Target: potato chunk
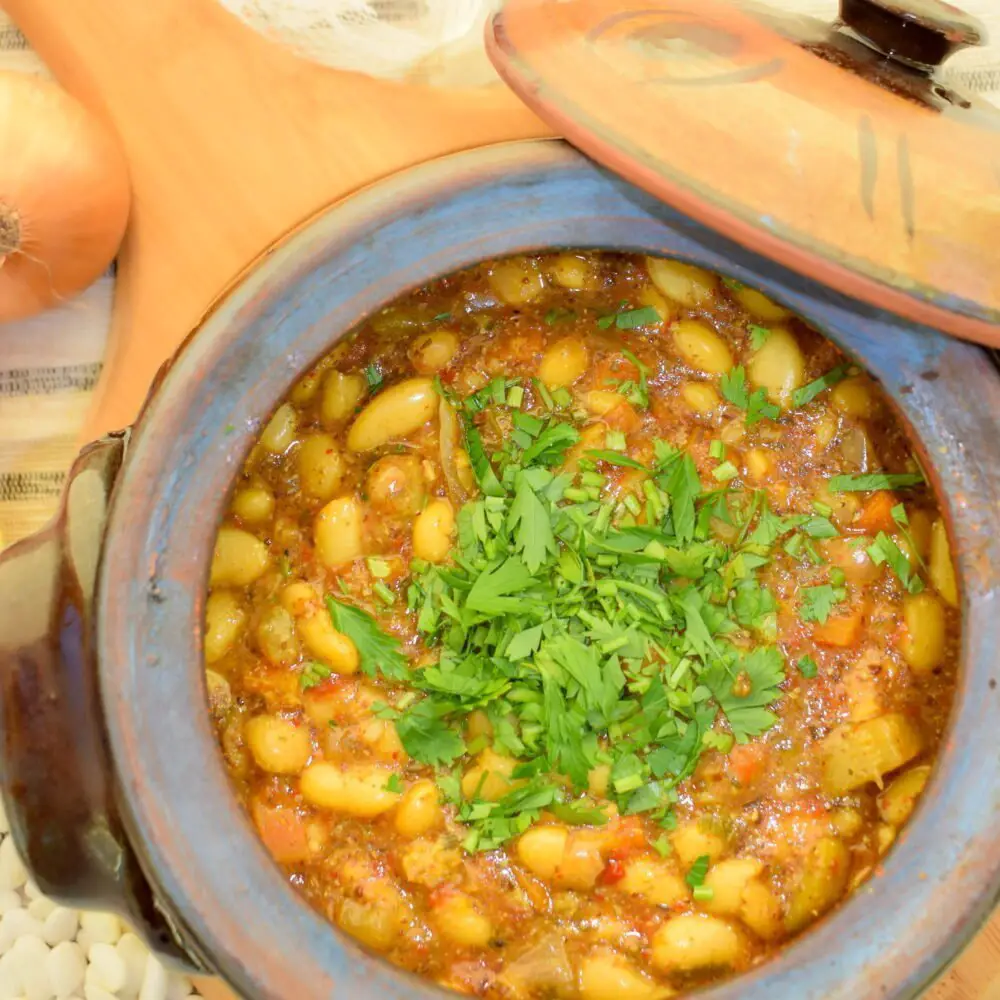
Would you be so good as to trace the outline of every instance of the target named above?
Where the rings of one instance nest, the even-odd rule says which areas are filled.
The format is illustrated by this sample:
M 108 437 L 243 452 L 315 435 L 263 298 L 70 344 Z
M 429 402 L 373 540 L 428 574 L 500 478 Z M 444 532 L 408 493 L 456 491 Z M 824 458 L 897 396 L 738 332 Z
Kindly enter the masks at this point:
M 884 775 L 906 764 L 921 752 L 924 741 L 914 721 L 899 713 L 889 713 L 860 723 L 835 730 L 823 741 L 822 750 L 824 758 L 823 779 L 826 790 L 833 795 L 842 795 L 861 787 L 870 782 L 880 782 Z

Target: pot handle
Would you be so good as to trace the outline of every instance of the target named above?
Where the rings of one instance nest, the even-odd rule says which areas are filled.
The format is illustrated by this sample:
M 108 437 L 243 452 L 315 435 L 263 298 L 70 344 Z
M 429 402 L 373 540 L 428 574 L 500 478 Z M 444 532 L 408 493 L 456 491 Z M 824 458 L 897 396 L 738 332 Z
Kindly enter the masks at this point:
M 115 433 L 85 448 L 72 466 L 57 516 L 44 530 L 6 550 L 0 558 L 0 755 L 3 799 L 15 844 L 43 894 L 77 908 L 110 910 L 125 918 L 158 954 L 189 970 L 201 968 L 189 956 L 157 906 L 123 828 L 117 805 L 113 766 L 103 727 L 94 638 L 93 604 L 110 500 L 130 432 Z
M 962 48 L 986 44 L 986 27 L 978 20 L 943 0 L 840 0 L 840 21 L 889 58 L 925 71 L 933 70 Z

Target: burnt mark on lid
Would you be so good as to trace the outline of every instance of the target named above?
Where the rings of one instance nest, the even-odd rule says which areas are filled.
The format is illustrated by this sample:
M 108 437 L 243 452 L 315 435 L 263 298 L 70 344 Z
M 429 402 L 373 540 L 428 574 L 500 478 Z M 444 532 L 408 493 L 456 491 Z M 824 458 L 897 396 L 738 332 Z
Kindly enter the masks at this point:
M 860 164 L 860 196 L 862 204 L 869 219 L 874 220 L 874 194 L 878 176 L 878 153 L 876 137 L 871 117 L 863 114 L 858 122 L 858 152 Z

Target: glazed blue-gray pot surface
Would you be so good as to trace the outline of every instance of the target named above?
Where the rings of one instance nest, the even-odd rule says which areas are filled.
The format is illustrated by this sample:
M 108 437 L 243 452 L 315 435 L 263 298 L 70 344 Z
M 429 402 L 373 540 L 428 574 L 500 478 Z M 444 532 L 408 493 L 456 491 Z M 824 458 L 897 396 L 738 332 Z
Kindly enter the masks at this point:
M 294 893 L 261 846 L 230 789 L 206 712 L 201 645 L 204 598 L 214 532 L 240 464 L 266 418 L 298 374 L 366 316 L 413 287 L 482 258 L 553 246 L 638 250 L 688 259 L 761 289 L 814 323 L 878 378 L 909 424 L 951 520 L 964 593 L 963 673 L 952 727 L 937 772 L 912 824 L 877 875 L 822 924 L 754 971 L 706 991 L 704 1000 L 902 1000 L 915 996 L 952 959 L 994 906 L 1000 883 L 1000 850 L 993 835 L 1000 795 L 995 667 L 1000 625 L 994 566 L 1000 566 L 999 381 L 980 350 L 858 304 L 768 263 L 656 202 L 556 141 L 493 146 L 425 165 L 376 185 L 331 209 L 279 247 L 219 305 L 163 376 L 134 432 L 113 501 L 96 604 L 101 689 L 124 822 L 160 904 L 188 947 L 249 1000 L 439 998 L 443 991 L 368 955 L 322 920 Z

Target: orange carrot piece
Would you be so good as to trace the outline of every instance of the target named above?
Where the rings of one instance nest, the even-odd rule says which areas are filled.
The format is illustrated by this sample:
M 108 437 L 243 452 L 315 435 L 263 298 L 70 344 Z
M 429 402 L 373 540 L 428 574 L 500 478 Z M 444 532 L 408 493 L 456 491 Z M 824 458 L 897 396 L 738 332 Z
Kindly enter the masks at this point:
M 859 607 L 845 614 L 830 618 L 823 624 L 816 625 L 813 630 L 813 639 L 820 645 L 839 648 L 849 648 L 857 644 L 861 637 L 864 617 L 864 609 Z
M 878 491 L 868 498 L 853 526 L 859 528 L 869 534 L 876 534 L 881 531 L 892 533 L 896 527 L 891 513 L 892 509 L 898 502 L 896 497 L 891 491 Z
M 257 801 L 252 805 L 252 813 L 255 824 L 262 840 L 275 861 L 280 863 L 291 864 L 309 859 L 311 855 L 305 821 L 292 807 L 272 807 Z
M 609 428 L 628 433 L 638 427 L 641 422 L 639 416 L 631 405 L 624 399 L 600 418 Z
M 752 783 L 762 770 L 766 759 L 766 749 L 762 744 L 735 745 L 731 750 L 728 756 L 728 769 L 733 778 L 741 785 L 746 786 Z

